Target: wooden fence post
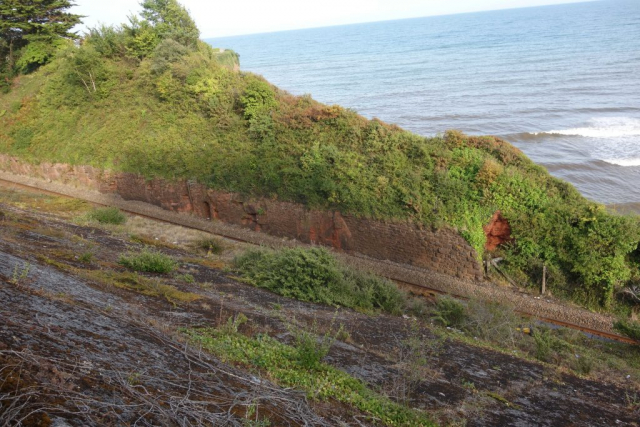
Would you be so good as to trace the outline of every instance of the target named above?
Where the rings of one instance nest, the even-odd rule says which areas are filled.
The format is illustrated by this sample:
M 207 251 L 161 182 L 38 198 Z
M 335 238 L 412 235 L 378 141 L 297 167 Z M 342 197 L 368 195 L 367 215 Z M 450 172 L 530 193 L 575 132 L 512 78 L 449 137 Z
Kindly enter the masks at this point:
M 544 295 L 546 291 L 546 273 L 547 267 L 546 269 L 546 264 L 543 264 L 542 279 L 542 281 L 541 294 Z

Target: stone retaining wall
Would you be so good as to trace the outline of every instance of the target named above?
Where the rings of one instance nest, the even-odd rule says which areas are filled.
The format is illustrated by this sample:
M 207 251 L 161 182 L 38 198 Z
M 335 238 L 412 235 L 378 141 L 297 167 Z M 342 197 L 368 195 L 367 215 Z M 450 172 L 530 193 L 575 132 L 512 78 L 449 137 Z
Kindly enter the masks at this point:
M 365 255 L 372 258 L 406 264 L 470 280 L 482 280 L 482 271 L 475 251 L 457 232 L 447 229 L 433 231 L 407 221 L 381 221 L 341 214 L 337 211 L 311 210 L 299 204 L 266 199 L 252 200 L 238 194 L 211 190 L 200 184 L 184 180 L 171 182 L 163 179 L 148 180 L 135 174 L 104 171 L 89 166 L 43 163 L 36 165 L 28 164 L 10 156 L 0 154 L 0 169 L 9 172 L 94 190 L 104 193 L 118 193 L 123 199 L 146 202 L 171 211 L 189 213 L 200 217 L 232 224 L 276 236 L 296 239 L 302 242 L 329 246 L 347 253 Z

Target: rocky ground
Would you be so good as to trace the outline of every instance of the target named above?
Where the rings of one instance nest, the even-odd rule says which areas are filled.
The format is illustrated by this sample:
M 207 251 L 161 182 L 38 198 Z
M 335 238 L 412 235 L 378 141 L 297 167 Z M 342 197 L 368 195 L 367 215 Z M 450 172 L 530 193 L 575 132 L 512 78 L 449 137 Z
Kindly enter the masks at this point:
M 635 382 L 619 378 L 606 381 L 583 378 L 550 366 L 459 340 L 433 330 L 428 324 L 405 316 L 372 315 L 290 300 L 240 282 L 226 267 L 230 258 L 245 246 L 228 241 L 220 256 L 205 255 L 189 246 L 201 234 L 140 218 L 130 218 L 127 228 L 101 227 L 74 219 L 88 206 L 0 189 L 0 425 L 192 425 L 256 425 L 247 419 L 257 412 L 273 426 L 302 425 L 367 425 L 376 423 L 351 407 L 332 401 L 316 401 L 296 390 L 282 388 L 261 376 L 255 368 L 225 363 L 186 343 L 181 328 L 225 323 L 228 318 L 242 312 L 249 319 L 240 331 L 246 334 L 266 333 L 285 343 L 291 341 L 290 324 L 316 326 L 320 332 L 338 324 L 347 332 L 335 343 L 325 361 L 367 383 L 371 388 L 411 407 L 423 409 L 442 425 L 493 426 L 640 426 L 640 392 Z M 153 290 L 111 285 L 105 276 L 128 273 L 117 262 L 122 253 L 140 250 L 146 243 L 180 261 L 179 271 L 169 276 L 144 274 L 182 292 L 181 298 Z M 425 357 L 414 358 L 416 350 Z

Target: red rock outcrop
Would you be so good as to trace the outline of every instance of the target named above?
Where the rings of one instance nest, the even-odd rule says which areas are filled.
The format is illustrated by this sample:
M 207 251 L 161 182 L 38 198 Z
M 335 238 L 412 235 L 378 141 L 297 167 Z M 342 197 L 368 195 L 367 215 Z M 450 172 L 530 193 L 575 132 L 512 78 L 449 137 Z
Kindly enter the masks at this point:
M 487 225 L 483 227 L 486 237 L 485 249 L 488 251 L 493 251 L 500 245 L 512 241 L 510 224 L 507 219 L 503 217 L 500 211 L 496 211 Z

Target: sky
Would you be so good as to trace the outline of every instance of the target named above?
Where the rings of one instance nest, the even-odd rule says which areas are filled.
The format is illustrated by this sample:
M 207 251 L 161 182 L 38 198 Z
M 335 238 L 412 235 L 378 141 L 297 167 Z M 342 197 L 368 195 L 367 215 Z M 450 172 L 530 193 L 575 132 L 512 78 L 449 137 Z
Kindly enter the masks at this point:
M 319 1 L 297 0 L 250 0 L 217 2 L 204 0 L 179 0 L 190 12 L 201 31 L 201 38 L 215 38 L 228 36 L 367 22 L 502 9 L 580 2 L 585 0 L 323 0 Z M 81 33 L 88 27 L 93 27 L 100 23 L 107 24 L 119 24 L 127 21 L 127 16 L 138 13 L 140 0 L 75 0 L 76 6 L 70 11 L 86 16 L 83 26 L 76 28 Z

